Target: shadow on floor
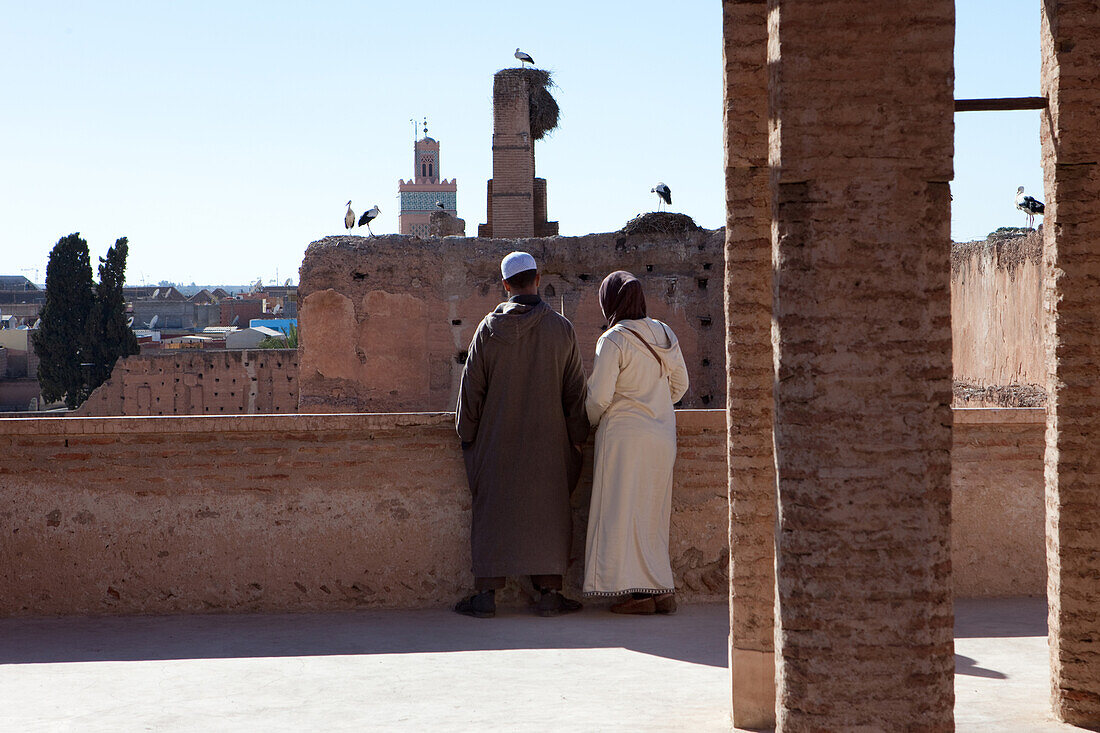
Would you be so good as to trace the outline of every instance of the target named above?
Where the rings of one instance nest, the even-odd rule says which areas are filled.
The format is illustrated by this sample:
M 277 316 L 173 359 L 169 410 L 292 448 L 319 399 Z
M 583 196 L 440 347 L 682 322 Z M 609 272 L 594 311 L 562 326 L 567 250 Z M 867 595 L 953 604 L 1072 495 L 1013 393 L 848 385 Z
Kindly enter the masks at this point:
M 1007 675 L 997 671 L 981 667 L 977 665 L 977 660 L 959 654 L 955 654 L 955 675 L 959 674 L 989 678 L 994 679 L 1008 679 Z
M 185 615 L 150 617 L 115 617 L 0 620 L 0 664 L 346 655 L 393 654 L 491 650 L 624 648 L 648 654 L 715 667 L 727 667 L 728 610 L 723 604 L 684 607 L 674 616 L 616 616 L 598 608 L 558 618 L 538 618 L 522 611 L 504 611 L 493 619 L 473 619 L 442 610 L 386 610 L 309 614 Z

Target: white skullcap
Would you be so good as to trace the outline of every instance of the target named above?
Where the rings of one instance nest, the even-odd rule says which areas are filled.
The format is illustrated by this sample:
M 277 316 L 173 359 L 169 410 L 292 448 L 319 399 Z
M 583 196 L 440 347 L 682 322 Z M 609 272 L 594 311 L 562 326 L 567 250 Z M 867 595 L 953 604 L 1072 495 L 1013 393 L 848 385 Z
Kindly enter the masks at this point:
M 515 251 L 509 254 L 501 261 L 501 271 L 503 279 L 509 279 L 515 275 L 525 271 L 538 269 L 536 263 L 533 257 L 528 253 Z

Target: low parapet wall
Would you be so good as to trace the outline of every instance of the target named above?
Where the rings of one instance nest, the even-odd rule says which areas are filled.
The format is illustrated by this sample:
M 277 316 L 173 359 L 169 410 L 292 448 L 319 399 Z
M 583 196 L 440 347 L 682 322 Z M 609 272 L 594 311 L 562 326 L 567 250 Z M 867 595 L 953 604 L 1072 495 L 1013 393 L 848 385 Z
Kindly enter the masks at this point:
M 445 606 L 469 588 L 469 494 L 450 413 L 36 419 L 0 419 L 0 615 L 160 613 L 207 611 L 274 611 Z M 956 410 L 953 457 L 953 564 L 958 596 L 1040 595 L 1045 591 L 1042 410 Z M 725 411 L 678 411 L 678 452 L 670 545 L 678 587 L 685 601 L 724 601 L 728 596 L 728 520 Z M 569 582 L 574 593 L 581 574 L 591 472 L 588 465 L 574 499 L 574 546 Z
M 451 414 L 396 414 L 27 419 L 0 420 L 0 553 L 0 615 L 151 613 L 210 611 L 269 611 L 444 606 L 471 587 L 469 544 L 470 498 Z M 728 527 L 725 482 L 725 417 L 722 411 L 680 411 L 678 417 L 679 454 L 674 489 L 671 548 L 678 586 L 686 602 L 727 599 Z M 575 590 L 581 572 L 591 471 L 589 466 L 575 495 L 574 548 L 569 581 Z
M 1045 410 L 1041 408 L 956 408 L 954 412 L 952 463 L 952 548 L 954 589 L 958 597 L 1041 596 L 1046 594 L 1044 453 L 1045 449 Z

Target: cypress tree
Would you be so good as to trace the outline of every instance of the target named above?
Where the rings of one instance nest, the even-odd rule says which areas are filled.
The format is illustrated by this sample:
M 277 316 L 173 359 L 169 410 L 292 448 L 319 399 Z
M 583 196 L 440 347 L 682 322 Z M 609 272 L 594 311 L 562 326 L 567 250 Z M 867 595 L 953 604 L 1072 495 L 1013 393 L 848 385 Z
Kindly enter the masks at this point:
M 60 239 L 50 253 L 46 275 L 46 298 L 40 315 L 41 323 L 33 338 L 34 350 L 39 359 L 38 376 L 43 396 L 49 403 L 63 398 L 68 406 L 75 409 L 87 396 L 85 369 L 80 365 L 85 362 L 86 324 L 93 306 L 94 295 L 88 245 L 77 232 Z
M 99 258 L 99 282 L 95 289 L 95 299 L 91 315 L 87 322 L 85 359 L 93 365 L 89 367 L 87 391 L 88 395 L 109 378 L 116 362 L 119 358 L 139 353 L 140 349 L 135 336 L 127 321 L 123 291 L 126 262 L 128 251 L 128 239 L 122 236 L 108 251 L 106 258 Z

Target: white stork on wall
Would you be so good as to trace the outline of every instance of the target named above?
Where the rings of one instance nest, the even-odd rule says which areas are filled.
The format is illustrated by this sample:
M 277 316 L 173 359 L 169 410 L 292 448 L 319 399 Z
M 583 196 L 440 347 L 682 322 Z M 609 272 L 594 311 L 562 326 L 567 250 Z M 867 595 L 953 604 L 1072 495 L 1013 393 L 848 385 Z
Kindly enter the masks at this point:
M 520 61 L 522 67 L 524 63 L 529 63 L 534 65 L 534 61 L 532 57 L 528 54 L 517 47 L 513 56 Z
M 671 206 L 672 201 L 670 188 L 664 182 L 658 182 L 658 184 L 650 191 L 658 195 L 659 199 L 658 211 L 661 210 L 662 203 Z
M 380 215 L 380 210 L 375 204 L 372 208 L 364 212 L 357 223 L 361 227 L 365 225 L 373 238 L 374 235 L 370 228 L 370 222 L 372 221 Z
M 351 208 L 351 203 L 350 199 L 347 203 L 347 210 L 344 218 L 345 228 L 350 231 L 355 225 L 356 219 L 355 214 Z
M 1032 229 L 1035 215 L 1044 215 L 1045 211 L 1045 205 L 1033 197 L 1024 195 L 1024 186 L 1019 186 L 1015 198 L 1015 204 L 1017 209 L 1027 213 L 1028 227 Z

